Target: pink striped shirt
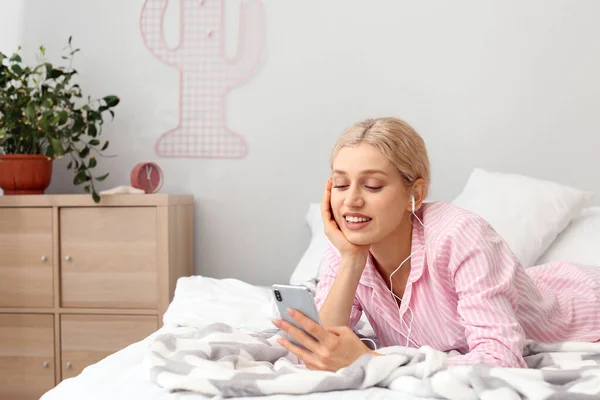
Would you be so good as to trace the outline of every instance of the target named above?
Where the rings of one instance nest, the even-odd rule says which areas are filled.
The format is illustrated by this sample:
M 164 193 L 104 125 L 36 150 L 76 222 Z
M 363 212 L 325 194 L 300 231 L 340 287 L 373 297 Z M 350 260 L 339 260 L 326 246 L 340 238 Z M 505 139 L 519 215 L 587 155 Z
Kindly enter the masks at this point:
M 424 204 L 417 213 L 425 227 L 413 218 L 411 270 L 399 310 L 383 279 L 374 266 L 370 254 L 358 285 L 348 325 L 353 328 L 364 312 L 383 346 L 406 346 L 411 316 L 408 304 L 414 315 L 408 347 L 428 345 L 442 351 L 456 350 L 462 354 L 449 358 L 449 365 L 483 363 L 508 367 L 526 367 L 522 354 L 525 338 L 547 343 L 572 340 L 592 342 L 600 341 L 600 267 L 580 266 L 563 263 L 552 263 L 524 269 L 505 242 L 485 220 L 474 214 L 448 203 L 434 202 Z M 317 308 L 320 309 L 336 277 L 341 259 L 339 252 L 329 243 L 321 270 L 316 295 Z

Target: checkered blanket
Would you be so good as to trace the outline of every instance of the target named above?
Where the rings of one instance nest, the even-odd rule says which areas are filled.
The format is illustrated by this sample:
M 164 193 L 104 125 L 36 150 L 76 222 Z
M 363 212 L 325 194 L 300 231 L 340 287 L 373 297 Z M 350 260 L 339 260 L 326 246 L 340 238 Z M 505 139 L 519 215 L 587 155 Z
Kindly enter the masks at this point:
M 281 332 L 274 329 L 256 333 L 240 331 L 222 323 L 215 323 L 202 328 L 174 327 L 157 336 L 149 347 L 145 360 L 152 381 L 164 388 L 174 391 L 192 391 L 206 395 L 226 397 L 263 396 L 274 394 L 298 394 L 379 387 L 406 392 L 418 397 L 497 400 L 522 399 L 600 399 L 600 343 L 567 342 L 549 345 L 528 342 L 524 350 L 525 359 L 529 368 L 505 368 L 481 365 L 447 367 L 446 360 L 449 355 L 428 347 L 418 349 L 384 348 L 385 356 L 364 355 L 349 366 L 336 372 L 316 371 L 309 370 L 275 341 Z

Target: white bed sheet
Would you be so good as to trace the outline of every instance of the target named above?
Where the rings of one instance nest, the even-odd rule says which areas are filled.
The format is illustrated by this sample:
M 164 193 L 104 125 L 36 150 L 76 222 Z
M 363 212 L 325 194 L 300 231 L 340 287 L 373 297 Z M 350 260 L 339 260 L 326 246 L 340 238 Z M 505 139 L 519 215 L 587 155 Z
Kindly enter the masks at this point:
M 165 326 L 145 339 L 109 356 L 101 361 L 84 369 L 79 376 L 62 381 L 59 385 L 41 397 L 41 400 L 124 400 L 138 399 L 157 400 L 175 400 L 203 399 L 210 398 L 198 394 L 185 392 L 169 393 L 150 381 L 147 368 L 143 364 L 143 359 L 147 346 L 155 336 L 169 326 L 180 325 L 201 327 L 213 322 L 223 322 L 242 330 L 257 331 L 273 328 L 270 321 L 277 314 L 268 288 L 250 285 L 242 281 L 231 279 L 215 279 L 196 276 L 179 279 L 174 299 L 164 317 Z M 413 400 L 415 396 L 381 388 L 370 388 L 365 390 L 358 390 L 317 393 L 301 396 L 280 395 L 256 397 L 256 399 L 275 400 L 290 400 L 299 398 L 319 400 L 344 397 L 345 400 L 388 399 Z

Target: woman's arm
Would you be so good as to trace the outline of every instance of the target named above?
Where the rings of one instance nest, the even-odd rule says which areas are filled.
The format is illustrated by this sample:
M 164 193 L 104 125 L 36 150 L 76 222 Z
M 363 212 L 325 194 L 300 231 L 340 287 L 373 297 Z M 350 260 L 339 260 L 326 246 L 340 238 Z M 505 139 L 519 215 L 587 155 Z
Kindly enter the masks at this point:
M 349 365 L 362 355 L 369 353 L 375 355 L 360 339 L 352 330 L 361 317 L 362 309 L 356 298 L 356 289 L 366 262 L 366 257 L 344 257 L 334 250 L 334 245 L 328 244 L 319 276 L 315 299 L 316 306 L 320 312 L 321 326 L 299 312 L 290 311 L 290 315 L 311 335 L 284 320 L 274 320 L 274 324 L 302 344 L 304 348 L 297 346 L 283 338 L 277 339 L 281 345 L 304 362 L 309 369 L 336 371 Z
M 331 208 L 331 196 L 332 180 L 328 179 L 321 203 L 321 213 L 324 226 L 324 232 L 328 239 L 328 243 L 324 257 L 324 264 L 322 268 L 319 284 L 317 288 L 316 302 L 322 323 L 325 327 L 346 326 L 353 328 L 360 318 L 362 310 L 355 298 L 358 284 L 366 263 L 369 251 L 369 245 L 357 245 L 350 243 L 340 229 L 333 216 Z
M 359 304 L 355 299 L 357 287 L 366 261 L 359 258 L 342 258 L 339 267 L 337 276 L 329 265 L 325 265 L 325 270 L 317 289 L 317 304 L 322 324 L 326 327 L 345 326 L 354 327 L 360 318 L 362 311 Z
M 450 245 L 450 268 L 453 274 L 453 282 L 458 298 L 458 314 L 464 327 L 469 349 L 468 354 L 452 357 L 447 361 L 449 365 L 482 363 L 507 367 L 526 367 L 522 354 L 525 334 L 515 315 L 519 294 L 515 279 L 516 270 L 521 266 L 506 244 L 487 222 L 478 217 L 467 218 L 457 226 Z
M 367 254 L 353 256 L 341 254 L 332 243 L 328 241 L 324 256 L 319 278 L 319 282 L 316 289 L 315 301 L 323 326 L 327 327 L 346 326 L 353 328 L 359 320 L 362 314 L 362 309 L 356 297 L 356 293 L 359 281 L 365 266 Z

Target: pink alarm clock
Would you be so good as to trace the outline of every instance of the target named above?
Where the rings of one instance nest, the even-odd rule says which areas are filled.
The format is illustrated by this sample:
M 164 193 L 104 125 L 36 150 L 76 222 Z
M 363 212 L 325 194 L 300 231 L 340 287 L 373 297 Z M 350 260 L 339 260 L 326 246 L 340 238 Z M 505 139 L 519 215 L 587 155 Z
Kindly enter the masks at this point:
M 160 189 L 163 183 L 163 173 L 160 167 L 156 164 L 152 162 L 140 162 L 132 169 L 130 178 L 131 180 L 131 185 L 136 188 L 144 190 L 145 194 L 156 193 Z

